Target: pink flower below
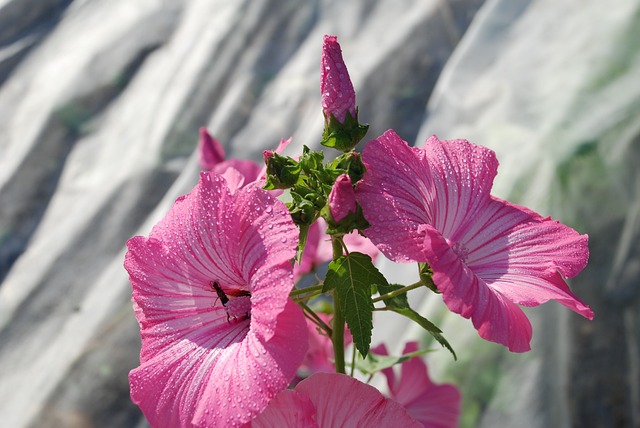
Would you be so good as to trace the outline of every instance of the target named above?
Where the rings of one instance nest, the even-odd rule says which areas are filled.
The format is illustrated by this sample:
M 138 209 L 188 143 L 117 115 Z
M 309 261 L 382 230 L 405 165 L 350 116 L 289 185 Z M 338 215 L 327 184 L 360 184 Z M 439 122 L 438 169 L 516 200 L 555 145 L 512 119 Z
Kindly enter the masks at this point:
M 216 427 L 242 426 L 263 410 L 276 394 L 287 387 L 304 357 L 307 347 L 307 332 L 302 310 L 288 298 L 293 285 L 291 260 L 296 253 L 297 231 L 284 204 L 257 186 L 248 186 L 240 189 L 229 186 L 224 176 L 203 172 L 197 185 L 191 193 L 178 199 L 165 217 L 153 229 L 148 238 L 137 236 L 129 240 L 125 263 L 133 288 L 134 309 L 141 329 L 142 346 L 139 367 L 130 372 L 131 398 L 142 410 L 152 426 L 189 427 L 197 426 Z
M 430 380 L 427 367 L 421 358 L 413 357 L 401 364 L 401 373 L 400 378 L 396 377 L 393 368 L 384 369 L 383 373 L 386 377 L 391 397 L 405 407 L 410 416 L 420 422 L 426 428 L 454 428 L 458 427 L 460 412 L 460 404 L 461 398 L 459 390 L 453 385 L 448 384 L 436 385 Z M 418 344 L 414 342 L 408 342 L 405 347 L 403 355 L 418 351 Z M 388 355 L 385 345 L 380 345 L 370 351 L 382 355 Z
M 252 427 L 257 428 L 287 427 L 294 428 L 366 427 L 397 427 L 418 428 L 422 425 L 412 418 L 400 404 L 393 400 L 386 398 L 375 388 L 343 374 L 318 373 L 299 383 L 294 390 L 286 390 L 277 395 L 269 404 L 265 411 L 252 421 Z
M 306 320 L 307 324 L 309 343 L 307 353 L 300 368 L 301 375 L 306 376 L 319 372 L 335 372 L 335 366 L 333 362 L 334 356 L 334 350 L 332 340 L 313 322 L 307 318 Z M 347 347 L 352 341 L 352 335 L 345 325 L 344 343 Z M 327 325 L 331 326 L 330 316 L 323 313 L 318 313 L 318 315 Z
M 463 140 L 439 141 L 435 136 L 428 139 L 423 148 L 413 148 L 390 130 L 366 145 L 362 158 L 368 170 L 356 188 L 356 196 L 371 227 L 365 230 L 368 238 L 388 257 L 397 262 L 428 262 L 434 272 L 433 279 L 449 309 L 471 320 L 482 338 L 505 345 L 513 352 L 529 351 L 532 332 L 530 322 L 518 305 L 535 306 L 552 299 L 590 319 L 594 316 L 592 310 L 572 293 L 563 278 L 576 276 L 586 265 L 588 258 L 587 236 L 528 209 L 491 196 L 490 192 L 498 164 L 494 152 Z

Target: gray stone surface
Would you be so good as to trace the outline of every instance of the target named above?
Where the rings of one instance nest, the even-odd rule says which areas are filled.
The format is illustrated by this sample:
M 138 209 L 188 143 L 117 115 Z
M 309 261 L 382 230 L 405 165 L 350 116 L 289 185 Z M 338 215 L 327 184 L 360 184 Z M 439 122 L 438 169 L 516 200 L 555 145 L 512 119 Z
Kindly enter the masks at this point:
M 319 97 L 319 63 L 322 34 L 338 34 L 356 91 L 361 117 L 371 123 L 370 138 L 392 127 L 408 141 L 420 143 L 432 132 L 443 138 L 465 138 L 496 150 L 501 163 L 494 192 L 561 220 L 590 235 L 591 259 L 588 269 L 571 283 L 575 292 L 592 306 L 597 316 L 591 323 L 553 303 L 528 311 L 534 322 L 534 351 L 524 355 L 512 355 L 496 345 L 482 342 L 466 319 L 445 314 L 440 300 L 413 294 L 414 303 L 439 322 L 461 358 L 456 363 L 443 351 L 428 356 L 433 377 L 458 383 L 464 392 L 464 426 L 640 426 L 640 326 L 639 315 L 640 155 L 640 3 L 636 0 L 593 1 L 425 0 L 292 1 L 154 0 L 0 0 L 0 395 L 0 427 L 142 427 L 146 423 L 128 396 L 127 372 L 137 364 L 139 341 L 123 259 L 126 238 L 147 233 L 177 197 L 195 185 L 198 169 L 194 152 L 198 127 L 205 125 L 223 142 L 229 155 L 259 160 L 263 149 L 275 146 L 281 137 L 294 136 L 288 154 L 297 153 L 303 144 L 317 148 L 322 125 Z M 398 348 L 401 341 L 421 334 L 395 318 L 375 331 L 375 338 Z M 381 267 L 393 280 L 410 282 L 415 274 L 413 268 L 382 262 Z

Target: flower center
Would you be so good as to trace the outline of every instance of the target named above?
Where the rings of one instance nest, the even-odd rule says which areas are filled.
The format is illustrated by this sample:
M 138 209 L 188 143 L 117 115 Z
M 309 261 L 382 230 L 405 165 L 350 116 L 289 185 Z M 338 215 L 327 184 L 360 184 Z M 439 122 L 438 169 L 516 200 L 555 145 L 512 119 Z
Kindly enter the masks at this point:
M 242 321 L 249 318 L 251 314 L 251 295 L 248 291 L 242 290 L 234 290 L 228 291 L 229 295 L 224 291 L 217 281 L 211 281 L 210 284 L 212 291 L 215 291 L 227 314 L 227 320 L 229 323 Z
M 229 322 L 239 322 L 244 320 L 250 318 L 251 312 L 251 300 L 250 296 L 238 296 L 230 299 L 229 302 L 224 305 L 226 310 Z
M 462 262 L 466 262 L 469 254 L 469 251 L 465 245 L 460 243 L 461 242 L 455 242 L 451 245 L 450 243 L 451 248 L 461 260 Z

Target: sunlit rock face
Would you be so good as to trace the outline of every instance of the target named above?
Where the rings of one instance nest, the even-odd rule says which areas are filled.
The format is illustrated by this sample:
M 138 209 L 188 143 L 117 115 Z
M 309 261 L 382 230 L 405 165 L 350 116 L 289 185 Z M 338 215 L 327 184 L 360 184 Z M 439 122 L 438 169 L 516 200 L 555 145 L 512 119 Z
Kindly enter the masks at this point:
M 616 6 L 567 0 L 560 5 L 551 1 L 409 0 L 306 1 L 0 0 L 0 419 L 5 427 L 144 426 L 145 422 L 129 398 L 128 371 L 139 364 L 139 332 L 131 307 L 131 289 L 123 266 L 125 240 L 136 234 L 147 234 L 179 195 L 185 194 L 196 184 L 199 169 L 195 153 L 199 127 L 205 126 L 223 143 L 227 156 L 259 161 L 265 148 L 275 148 L 281 138 L 294 137 L 285 154 L 294 155 L 304 144 L 318 148 L 323 124 L 319 85 L 322 35 L 337 34 L 356 91 L 360 120 L 371 124 L 368 136 L 372 139 L 391 127 L 408 142 L 420 144 L 434 132 L 442 139 L 465 138 L 496 150 L 500 163 L 496 192 L 590 234 L 591 264 L 572 283 L 573 290 L 595 310 L 595 321 L 588 323 L 551 305 L 530 312 L 537 325 L 532 352 L 516 360 L 494 345 L 481 342 L 465 319 L 447 314 L 442 327 L 463 361 L 452 362 L 445 352 L 430 356 L 434 373 L 448 372 L 461 385 L 472 383 L 483 373 L 494 373 L 480 396 L 468 395 L 468 400 L 487 410 L 472 422 L 484 426 L 518 426 L 521 420 L 532 421 L 530 426 L 588 426 L 593 419 L 605 426 L 639 424 L 632 401 L 639 382 L 625 380 L 637 372 L 638 308 L 638 221 L 640 217 L 639 132 L 640 67 L 637 60 L 638 0 L 619 1 Z M 374 331 L 375 339 L 398 344 L 413 334 L 395 318 Z M 415 271 L 380 263 L 394 282 L 412 282 Z M 439 301 L 427 301 L 422 308 L 432 316 L 443 311 Z M 507 414 L 501 410 L 506 396 L 515 401 Z M 519 394 L 510 393 L 513 383 L 521 386 Z

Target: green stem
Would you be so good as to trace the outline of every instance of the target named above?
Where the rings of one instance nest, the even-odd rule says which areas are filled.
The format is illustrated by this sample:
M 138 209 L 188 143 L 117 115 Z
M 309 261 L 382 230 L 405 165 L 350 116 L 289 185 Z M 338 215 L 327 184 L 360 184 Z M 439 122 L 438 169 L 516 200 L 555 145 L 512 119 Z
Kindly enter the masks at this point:
M 334 355 L 336 372 L 346 374 L 345 366 L 344 345 L 344 338 L 345 320 L 340 305 L 338 293 L 333 292 L 334 309 L 333 328 L 332 340 L 334 351 Z M 342 256 L 343 252 L 342 244 L 340 238 L 332 237 L 333 260 L 334 260 Z
M 297 303 L 305 302 L 321 294 L 322 290 L 322 285 L 314 286 L 301 289 L 294 290 L 290 293 L 290 297 Z
M 354 375 L 355 368 L 356 352 L 356 348 L 354 344 L 352 347 L 351 363 L 350 372 L 350 376 L 353 377 Z
M 310 308 L 304 302 L 299 302 L 299 304 L 302 308 L 309 316 L 316 325 L 323 330 L 324 330 L 328 337 L 332 337 L 332 329 Z
M 425 285 L 423 281 L 419 281 L 415 283 L 385 294 L 371 300 L 375 303 L 383 300 L 392 298 L 408 292 L 414 289 L 419 288 Z
M 322 289 L 323 284 L 319 284 L 321 285 L 311 286 L 299 289 L 295 289 L 290 292 L 290 297 L 294 297 L 298 295 L 305 294 L 313 292 L 320 292 Z

